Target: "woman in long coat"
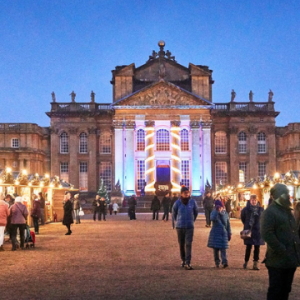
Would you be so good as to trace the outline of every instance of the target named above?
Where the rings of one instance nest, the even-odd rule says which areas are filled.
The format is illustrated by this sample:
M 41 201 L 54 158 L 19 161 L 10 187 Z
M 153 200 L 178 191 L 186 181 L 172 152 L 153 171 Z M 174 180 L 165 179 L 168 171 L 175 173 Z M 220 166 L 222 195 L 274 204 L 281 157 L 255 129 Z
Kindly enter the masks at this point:
M 259 258 L 260 246 L 265 244 L 261 237 L 260 228 L 260 220 L 263 209 L 257 201 L 256 196 L 251 194 L 250 199 L 247 203 L 246 207 L 241 211 L 241 220 L 244 225 L 244 230 L 251 230 L 251 238 L 244 239 L 244 244 L 246 245 L 245 258 L 245 262 L 243 266 L 244 269 L 247 269 L 247 265 L 250 257 L 252 246 L 254 246 L 254 250 L 253 269 L 255 270 L 259 270 L 258 264 Z
M 68 231 L 65 235 L 71 235 L 72 231 L 71 230 L 71 224 L 73 224 L 73 217 L 72 210 L 73 212 L 73 207 L 72 203 L 70 199 L 72 194 L 68 193 L 67 194 L 65 197 L 64 209 L 63 224 L 64 225 L 67 227 Z

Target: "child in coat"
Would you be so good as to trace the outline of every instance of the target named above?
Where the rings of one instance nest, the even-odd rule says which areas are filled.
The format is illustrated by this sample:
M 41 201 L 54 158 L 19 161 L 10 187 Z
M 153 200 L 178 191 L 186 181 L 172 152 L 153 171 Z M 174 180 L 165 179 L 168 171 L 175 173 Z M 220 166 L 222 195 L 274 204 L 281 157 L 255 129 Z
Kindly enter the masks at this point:
M 119 208 L 118 204 L 115 202 L 114 201 L 113 208 L 114 214 L 116 215 Z

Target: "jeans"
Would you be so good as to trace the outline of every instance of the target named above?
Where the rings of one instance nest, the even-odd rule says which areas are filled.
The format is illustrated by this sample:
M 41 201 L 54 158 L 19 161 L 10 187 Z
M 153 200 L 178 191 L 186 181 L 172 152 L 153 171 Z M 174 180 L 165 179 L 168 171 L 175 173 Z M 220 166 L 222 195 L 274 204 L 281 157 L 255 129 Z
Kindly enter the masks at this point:
M 75 209 L 74 211 L 74 215 L 76 222 L 76 224 L 79 224 L 80 222 L 80 218 L 79 214 L 80 210 L 79 209 Z
M 106 215 L 105 212 L 101 212 L 101 210 L 98 215 L 98 220 L 102 221 L 101 220 L 102 214 L 103 216 L 103 220 L 106 220 L 105 215 Z
M 291 288 L 296 268 L 283 269 L 268 267 L 269 279 L 269 286 L 267 296 L 267 300 L 287 300 L 289 297 L 289 293 L 291 292 Z
M 163 216 L 162 220 L 164 220 L 166 217 L 167 222 L 169 218 L 169 210 L 165 210 Z
M 206 225 L 209 225 L 210 227 L 211 223 L 210 217 L 212 210 L 212 209 L 205 208 L 205 213 L 206 221 Z
M 98 214 L 98 221 L 99 219 L 99 210 L 94 209 L 96 210 L 94 210 L 93 219 L 95 222 L 96 218 L 97 212 Z
M 37 218 L 33 218 L 32 217 L 35 231 L 35 233 L 39 233 L 39 219 Z
M 180 253 L 181 259 L 182 261 L 188 263 L 186 264 L 190 264 L 191 260 L 191 256 L 192 244 L 193 238 L 194 228 L 188 228 L 190 229 L 182 228 L 176 228 L 177 232 L 179 245 L 180 249 Z
M 221 255 L 222 265 L 224 265 L 228 263 L 227 258 L 226 249 L 213 248 L 213 250 L 215 263 L 218 267 L 220 265 L 220 261 L 219 252 L 221 252 Z
M 12 245 L 13 249 L 16 249 L 17 239 L 17 230 L 19 227 L 20 239 L 20 247 L 24 249 L 25 235 L 26 224 L 13 224 L 11 225 L 12 235 Z
M 153 221 L 154 219 L 158 220 L 159 218 L 159 210 L 153 210 Z
M 253 261 L 259 261 L 260 246 L 259 245 L 255 245 L 254 248 L 254 252 Z M 253 245 L 247 245 L 246 247 L 245 258 L 245 262 L 248 262 L 250 257 L 252 246 Z
M 135 207 L 129 207 L 128 213 L 130 218 L 130 220 L 136 220 L 136 218 Z
M 41 225 L 44 225 L 45 223 L 45 219 L 44 215 L 45 211 L 44 208 L 39 209 L 41 210 Z
M 0 226 L 0 245 L 1 247 L 4 243 L 4 236 L 5 226 Z

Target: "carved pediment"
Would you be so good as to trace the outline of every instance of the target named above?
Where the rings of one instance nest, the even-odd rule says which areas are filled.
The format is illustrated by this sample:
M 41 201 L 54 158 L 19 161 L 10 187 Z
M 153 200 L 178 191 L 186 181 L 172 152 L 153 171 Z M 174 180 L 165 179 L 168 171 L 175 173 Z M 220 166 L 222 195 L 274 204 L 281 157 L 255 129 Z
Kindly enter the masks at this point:
M 160 81 L 147 88 L 126 97 L 114 103 L 114 105 L 123 106 L 175 106 L 198 105 L 212 105 L 209 101 L 182 89 L 173 84 L 164 81 Z

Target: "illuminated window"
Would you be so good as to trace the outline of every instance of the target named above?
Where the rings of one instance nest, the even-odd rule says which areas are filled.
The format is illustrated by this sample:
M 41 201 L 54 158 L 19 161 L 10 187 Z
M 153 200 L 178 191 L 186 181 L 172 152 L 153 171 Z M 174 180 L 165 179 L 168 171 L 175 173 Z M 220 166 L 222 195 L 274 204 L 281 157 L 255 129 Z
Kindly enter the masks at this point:
M 103 154 L 111 154 L 111 138 L 110 134 L 104 134 L 100 136 L 100 153 Z
M 182 129 L 180 133 L 181 143 L 181 151 L 189 151 L 189 133 L 187 129 L 183 129 L 183 131 Z
M 227 140 L 226 133 L 220 131 L 215 133 L 215 153 L 222 154 L 226 154 L 227 152 Z
M 265 133 L 261 132 L 259 132 L 257 136 L 258 144 L 258 153 L 266 153 L 266 137 Z
M 145 131 L 143 129 L 139 129 L 137 132 L 137 151 L 144 151 L 145 149 Z
M 69 182 L 69 166 L 68 162 L 61 162 L 60 165 L 60 177 L 61 179 L 67 181 L 65 182 Z
M 143 160 L 137 160 L 137 189 L 140 190 L 145 187 L 145 161 Z
M 88 163 L 86 162 L 80 162 L 79 169 L 79 187 L 80 191 L 88 191 Z
M 13 168 L 17 168 L 18 164 L 18 162 L 17 161 L 13 161 L 12 166 Z
M 107 191 L 111 191 L 112 187 L 112 166 L 111 162 L 101 162 L 100 167 L 100 179 L 103 179 L 104 184 L 106 187 Z
M 239 182 L 247 182 L 247 163 L 245 162 L 239 162 Z
M 19 139 L 15 138 L 14 137 L 11 141 L 11 147 L 14 148 L 19 148 Z
M 215 179 L 216 185 L 225 185 L 227 182 L 227 163 L 225 162 L 216 162 L 215 167 Z
M 161 129 L 157 131 L 156 136 L 156 150 L 161 151 L 168 151 L 170 150 L 169 139 L 169 132 L 165 129 Z
M 87 145 L 87 134 L 83 132 L 83 133 L 80 134 L 79 139 L 79 153 L 86 153 L 88 152 Z
M 63 132 L 60 136 L 60 153 L 68 153 L 69 151 L 69 141 L 68 134 L 65 132 Z
M 185 187 L 189 188 L 190 178 L 189 161 L 190 160 L 182 160 L 181 163 L 181 184 L 187 186 Z
M 259 162 L 258 165 L 258 176 L 263 177 L 264 177 L 264 176 L 266 173 L 266 163 L 264 162 Z
M 238 137 L 239 153 L 246 153 L 247 151 L 247 138 L 246 133 L 242 131 L 242 132 L 239 133 Z

